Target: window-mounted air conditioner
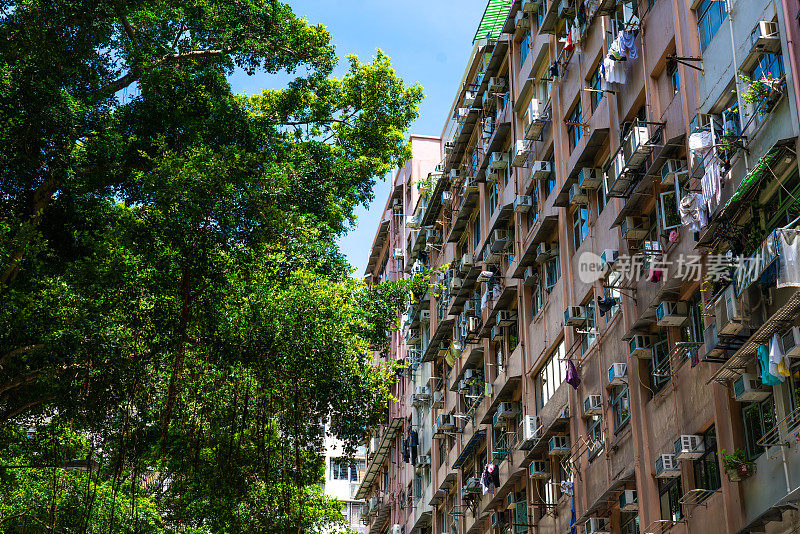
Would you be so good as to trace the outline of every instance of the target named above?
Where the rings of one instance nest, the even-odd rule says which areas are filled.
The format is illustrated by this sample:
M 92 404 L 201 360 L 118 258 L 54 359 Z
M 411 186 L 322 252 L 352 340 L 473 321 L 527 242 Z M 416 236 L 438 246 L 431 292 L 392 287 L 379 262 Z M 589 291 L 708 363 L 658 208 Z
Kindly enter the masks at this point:
M 496 321 L 498 326 L 511 326 L 515 321 L 515 315 L 513 312 L 506 310 L 500 310 L 497 312 Z
M 534 179 L 541 180 L 547 180 L 551 178 L 552 172 L 551 162 L 538 160 L 539 161 L 534 161 L 531 167 L 531 172 Z
M 450 414 L 445 414 L 437 416 L 437 423 L 440 430 L 445 431 L 451 431 L 455 430 L 456 426 L 456 421 L 454 416 Z
M 525 139 L 530 140 L 538 138 L 542 131 L 544 126 L 544 114 L 543 105 L 538 99 L 532 99 L 527 108 L 523 120 L 523 124 L 525 135 Z
M 621 511 L 627 512 L 638 511 L 638 503 L 636 490 L 626 489 L 620 494 L 619 499 L 619 506 Z
M 445 391 L 434 391 L 432 398 L 432 407 L 439 409 L 444 407 L 445 403 Z
M 542 435 L 542 426 L 541 419 L 537 416 L 525 415 L 520 423 L 519 433 L 520 439 L 519 448 L 523 450 L 528 450 L 532 448 L 535 443 Z
M 633 126 L 623 141 L 623 153 L 625 156 L 625 165 L 627 169 L 637 168 L 644 163 L 650 151 L 647 145 L 649 141 L 649 134 L 646 126 Z
M 464 123 L 466 122 L 469 115 L 469 108 L 465 107 L 461 107 L 456 110 L 456 119 L 458 123 Z
M 494 170 L 502 170 L 507 168 L 510 161 L 509 154 L 504 152 L 493 152 L 490 157 L 489 164 L 489 169 Z
M 605 249 L 601 255 L 601 267 L 604 271 L 614 266 L 618 261 L 619 257 L 619 253 L 617 249 Z
M 504 418 L 500 417 L 499 411 L 493 414 L 492 420 L 492 424 L 493 428 L 498 429 L 502 428 L 505 425 L 506 421 Z
M 703 437 L 699 435 L 681 435 L 674 441 L 674 455 L 677 460 L 692 460 L 700 458 L 705 452 Z
M 477 179 L 473 176 L 466 176 L 464 182 L 462 186 L 461 193 L 463 197 L 467 195 L 476 193 L 478 190 L 478 186 Z
M 491 340 L 495 341 L 502 338 L 503 332 L 502 333 L 502 328 L 498 326 L 493 326 L 491 329 L 490 337 L 491 335 Z
M 468 327 L 469 333 L 476 333 L 480 329 L 482 322 L 479 317 L 469 317 L 468 322 Z
M 500 262 L 501 256 L 500 258 L 499 252 L 495 252 L 490 245 L 483 250 L 482 260 L 485 264 L 490 265 L 496 265 Z
M 759 21 L 751 33 L 750 38 L 750 49 L 747 55 L 742 62 L 743 69 L 748 69 L 754 66 L 764 54 L 771 53 L 780 53 L 781 47 L 779 29 L 777 22 L 769 21 Z
M 420 313 L 420 321 L 425 322 L 429 322 L 430 320 L 431 314 L 430 310 L 421 310 Z
M 526 195 L 517 195 L 513 203 L 514 211 L 518 213 L 524 213 L 529 211 L 533 206 L 533 200 L 532 196 Z
M 523 167 L 530 153 L 529 144 L 524 140 L 517 140 L 514 145 L 514 154 L 513 165 L 517 167 Z
M 790 327 L 787 331 L 780 335 L 781 346 L 784 354 L 789 357 L 794 358 L 800 358 L 800 327 Z
M 557 253 L 556 249 L 549 244 L 544 242 L 537 244 L 535 261 L 538 263 L 543 263 L 553 258 Z
M 647 359 L 652 359 L 652 346 L 654 341 L 651 335 L 637 334 L 629 341 L 630 356 L 634 358 Z
M 629 216 L 624 219 L 620 225 L 620 227 L 622 238 L 631 241 L 639 241 L 645 238 L 648 232 L 644 219 L 632 216 Z
M 661 184 L 665 186 L 674 186 L 676 179 L 680 182 L 688 173 L 687 165 L 685 160 L 677 159 L 668 159 L 661 168 Z
M 404 252 L 402 248 L 395 248 L 393 253 L 393 257 L 396 259 L 403 259 L 404 257 Z
M 686 302 L 680 302 L 662 301 L 657 308 L 656 315 L 657 325 L 661 327 L 674 327 L 681 326 L 686 320 L 688 316 L 687 306 Z
M 473 266 L 474 262 L 473 255 L 469 253 L 466 253 L 461 256 L 460 262 L 460 266 L 462 271 L 467 270 Z
M 420 334 L 419 329 L 415 328 L 410 328 L 406 334 L 406 342 L 415 344 L 419 342 L 420 338 Z
M 563 19 L 571 18 L 575 16 L 575 10 L 571 0 L 560 0 L 558 7 L 558 18 Z
M 656 478 L 676 478 L 680 477 L 680 464 L 673 454 L 662 454 L 656 458 L 655 464 Z
M 745 373 L 733 382 L 734 398 L 737 402 L 755 402 L 767 399 L 772 393 L 771 387 L 763 385 L 760 379 L 750 373 Z
M 491 237 L 491 248 L 493 253 L 498 253 L 505 249 L 509 244 L 509 239 L 508 232 L 503 229 L 497 229 L 492 232 Z
M 577 184 L 573 184 L 569 190 L 569 202 L 571 206 L 578 205 L 584 205 L 588 203 L 588 197 L 585 191 Z
M 593 394 L 587 396 L 584 402 L 584 414 L 588 416 L 589 415 L 602 415 L 602 400 L 601 395 Z
M 750 307 L 746 292 L 742 293 L 739 298 L 735 297 L 734 284 L 730 284 L 716 302 L 715 307 L 715 319 L 717 327 L 717 333 L 720 335 L 729 336 L 736 335 L 745 329 L 750 320 Z
M 529 465 L 529 477 L 536 479 L 547 479 L 551 478 L 550 468 L 547 461 L 535 460 Z
M 556 435 L 551 438 L 548 443 L 548 450 L 549 454 L 554 455 L 570 455 L 570 441 L 568 436 L 562 435 Z
M 443 191 L 441 195 L 441 203 L 446 206 L 452 204 L 453 196 L 452 192 L 450 191 Z
M 407 217 L 406 222 L 406 228 L 416 229 L 420 227 L 422 219 L 419 215 L 412 215 Z
M 522 11 L 526 13 L 533 13 L 538 9 L 541 4 L 541 0 L 522 0 Z
M 608 518 L 596 517 L 590 517 L 584 525 L 586 534 L 611 534 L 610 522 Z
M 476 369 L 466 369 L 463 376 L 465 380 L 470 381 L 477 379 L 480 377 L 480 372 Z
M 466 90 L 464 96 L 464 106 L 468 108 L 473 106 L 478 92 L 471 90 Z
M 612 386 L 622 385 L 625 383 L 625 379 L 627 375 L 627 363 L 621 362 L 611 364 L 613 365 L 608 370 L 609 385 Z
M 496 77 L 491 77 L 489 81 L 488 88 L 488 93 L 503 93 L 506 89 L 506 82 L 504 78 Z
M 584 309 L 582 306 L 568 306 L 565 311 L 564 318 L 564 324 L 567 326 L 579 327 L 584 325 L 586 321 L 586 317 Z
M 449 286 L 451 291 L 459 291 L 461 288 L 463 284 L 463 279 L 457 276 L 455 276 L 450 279 L 450 283 Z
M 601 168 L 586 168 L 582 168 L 578 174 L 577 181 L 581 189 L 588 191 L 593 191 L 598 189 L 602 184 L 603 173 Z
M 527 266 L 524 272 L 523 279 L 523 284 L 526 286 L 535 286 L 539 280 L 539 276 L 537 270 L 532 266 Z
M 499 403 L 497 411 L 498 416 L 504 419 L 514 419 L 519 413 L 519 405 L 515 402 L 508 401 Z

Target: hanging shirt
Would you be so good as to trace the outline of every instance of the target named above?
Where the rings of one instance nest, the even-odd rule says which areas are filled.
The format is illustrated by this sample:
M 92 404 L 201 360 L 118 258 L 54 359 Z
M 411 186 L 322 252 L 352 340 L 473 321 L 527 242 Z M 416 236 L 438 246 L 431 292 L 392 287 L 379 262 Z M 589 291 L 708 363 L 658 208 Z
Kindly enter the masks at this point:
M 567 360 L 566 380 L 565 381 L 571 385 L 576 391 L 581 383 L 581 379 L 577 370 L 577 369 L 571 359 Z
M 778 251 L 782 259 L 780 266 L 776 285 L 778 288 L 789 287 L 796 287 L 800 286 L 800 230 L 779 229 L 777 232 L 778 247 Z
M 703 195 L 699 193 L 694 193 L 690 192 L 680 201 L 678 210 L 681 220 L 681 224 L 689 229 L 689 231 L 697 232 L 708 224 L 705 208 L 704 209 Z
M 785 357 L 783 353 L 779 337 L 776 332 L 770 340 L 769 347 L 769 368 L 770 374 L 776 377 L 782 382 L 790 374 L 784 361 Z
M 761 368 L 761 373 L 762 383 L 769 386 L 778 385 L 783 381 L 777 377 L 770 374 L 769 367 L 769 349 L 767 345 L 763 344 L 758 347 L 757 352 L 757 359 Z

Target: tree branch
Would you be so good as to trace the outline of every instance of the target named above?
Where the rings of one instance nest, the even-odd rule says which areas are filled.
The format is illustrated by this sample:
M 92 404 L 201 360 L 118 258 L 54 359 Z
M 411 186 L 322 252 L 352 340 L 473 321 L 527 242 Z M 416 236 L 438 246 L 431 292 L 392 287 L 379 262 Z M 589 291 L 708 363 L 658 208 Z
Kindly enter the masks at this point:
M 44 344 L 35 344 L 17 348 L 10 351 L 0 357 L 0 364 L 2 364 L 10 358 L 16 355 L 24 353 L 44 347 Z M 0 369 L 2 366 L 0 365 Z

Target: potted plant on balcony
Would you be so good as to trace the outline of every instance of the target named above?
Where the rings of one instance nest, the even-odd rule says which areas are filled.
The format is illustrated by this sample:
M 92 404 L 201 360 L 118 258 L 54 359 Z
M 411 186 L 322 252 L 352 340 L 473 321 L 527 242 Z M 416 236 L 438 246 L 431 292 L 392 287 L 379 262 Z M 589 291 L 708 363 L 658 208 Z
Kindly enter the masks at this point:
M 784 78 L 773 78 L 771 73 L 767 73 L 760 79 L 754 80 L 746 76 L 741 76 L 742 82 L 747 86 L 747 90 L 742 96 L 742 100 L 751 105 L 751 109 L 759 109 L 759 113 L 764 114 L 770 112 L 782 95 L 783 91 Z
M 738 482 L 755 474 L 755 464 L 747 460 L 744 450 L 738 449 L 728 454 L 724 448 L 722 451 L 722 461 L 725 472 L 731 482 Z

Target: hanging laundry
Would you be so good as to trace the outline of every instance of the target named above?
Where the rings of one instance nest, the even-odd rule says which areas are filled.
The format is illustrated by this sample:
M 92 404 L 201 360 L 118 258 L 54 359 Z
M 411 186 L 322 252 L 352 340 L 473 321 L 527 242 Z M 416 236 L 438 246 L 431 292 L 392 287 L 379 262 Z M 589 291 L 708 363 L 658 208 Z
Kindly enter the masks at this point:
M 562 493 L 568 496 L 573 496 L 574 494 L 574 483 L 571 481 L 563 481 L 561 482 L 560 483 L 560 488 Z
M 499 467 L 493 463 L 489 463 L 487 467 L 488 472 L 491 476 L 491 480 L 495 488 L 499 488 L 501 484 L 500 483 L 499 471 L 500 471 Z
M 785 357 L 783 352 L 778 334 L 775 332 L 769 343 L 769 370 L 770 374 L 777 377 L 782 383 L 785 377 L 790 375 L 784 361 Z M 781 366 L 786 372 L 786 374 L 782 373 Z
M 800 286 L 800 230 L 780 229 L 776 231 L 777 237 L 778 252 L 782 259 L 780 263 L 779 271 L 776 283 L 777 288 L 788 287 L 796 287 Z
M 602 73 L 606 82 L 611 83 L 625 84 L 627 81 L 627 77 L 625 69 L 622 63 L 614 60 L 609 57 L 606 57 L 603 62 Z
M 651 267 L 648 269 L 647 280 L 651 282 L 660 282 L 664 272 L 660 269 L 655 269 Z
M 576 16 L 578 24 L 578 25 L 582 26 L 586 21 L 586 15 L 585 4 L 581 4 L 581 5 L 577 12 Z
M 491 480 L 491 476 L 486 468 L 485 468 L 481 475 L 480 479 L 480 483 L 482 495 L 493 494 L 494 492 L 494 488 Z
M 599 296 L 597 298 L 598 310 L 601 317 L 603 317 L 607 313 L 617 304 L 617 300 L 612 297 L 603 298 Z
M 572 30 L 570 29 L 567 33 L 567 37 L 566 35 L 564 50 L 568 52 L 570 52 L 574 49 L 574 45 L 572 37 Z
M 638 57 L 638 53 L 636 47 L 635 40 L 635 36 L 630 33 L 625 31 L 621 31 L 618 35 L 618 39 L 620 42 L 619 48 L 629 60 L 636 60 Z
M 410 459 L 410 453 L 408 445 L 408 438 L 406 438 L 402 440 L 401 449 L 403 460 L 405 463 L 409 463 Z
M 704 206 L 704 199 L 702 194 L 689 192 L 680 202 L 678 210 L 681 220 L 681 224 L 693 232 L 698 232 L 708 224 L 706 212 Z
M 550 67 L 549 70 L 549 74 L 552 79 L 558 78 L 559 76 L 559 67 L 558 62 L 554 62 Z
M 566 382 L 570 384 L 573 389 L 577 390 L 581 382 L 581 379 L 577 369 L 571 359 L 567 360 L 566 378 Z
M 761 370 L 761 375 L 762 383 L 769 386 L 781 384 L 782 380 L 777 377 L 772 375 L 769 370 L 769 350 L 768 345 L 764 344 L 758 347 L 757 352 L 757 360 L 759 363 Z

